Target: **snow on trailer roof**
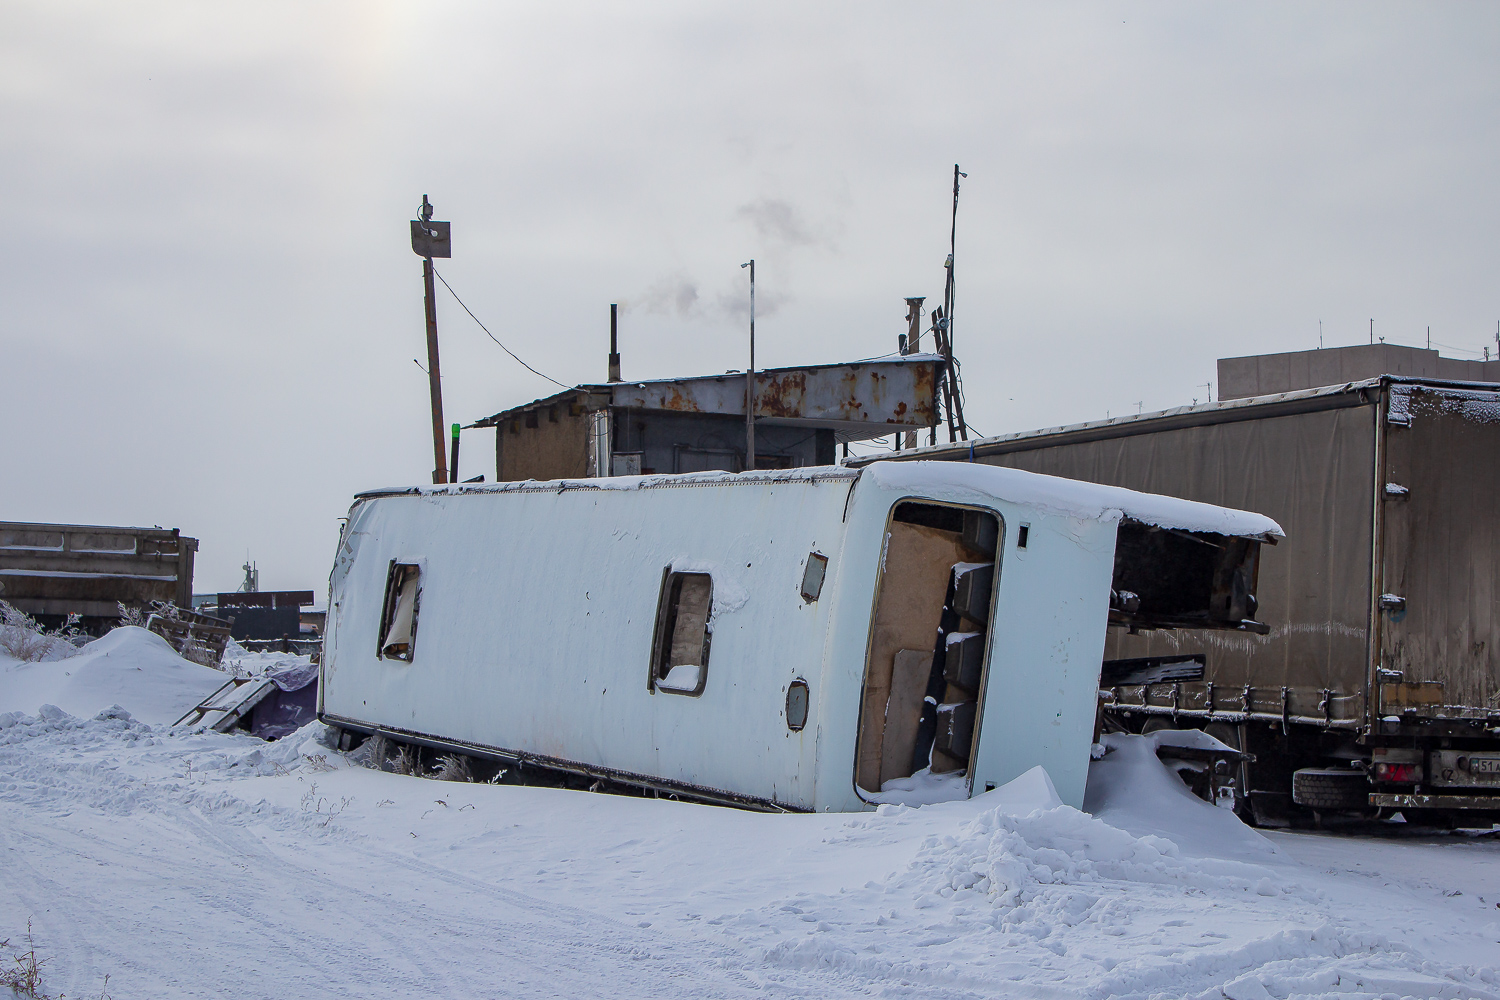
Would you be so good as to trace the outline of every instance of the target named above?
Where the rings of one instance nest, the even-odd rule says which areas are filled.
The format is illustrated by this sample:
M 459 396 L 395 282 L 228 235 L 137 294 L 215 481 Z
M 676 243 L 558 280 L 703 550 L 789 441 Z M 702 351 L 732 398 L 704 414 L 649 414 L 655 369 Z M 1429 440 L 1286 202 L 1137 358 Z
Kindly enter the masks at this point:
M 1432 388 L 1473 403 L 1491 402 L 1500 390 L 1500 384 L 1449 380 L 1415 376 L 1386 375 L 1340 384 L 1175 407 L 1167 409 L 977 438 L 970 441 L 927 445 L 899 452 L 859 456 L 851 460 L 851 465 L 860 466 L 891 460 L 912 461 L 931 456 L 949 456 L 965 452 L 976 456 L 999 446 L 1057 436 L 1134 433 L 1136 428 L 1161 422 L 1186 425 L 1258 417 L 1255 411 L 1271 406 L 1293 413 L 1342 405 L 1357 405 L 1360 396 L 1378 390 L 1384 382 L 1392 386 L 1398 412 L 1403 402 L 1400 397 L 1415 388 Z M 1497 419 L 1500 415 L 1474 409 L 1479 419 Z M 1353 403 L 1339 403 L 1340 397 L 1356 397 Z
M 970 491 L 1080 519 L 1113 520 L 1124 518 L 1159 527 L 1270 540 L 1285 536 L 1278 523 L 1264 515 L 1197 502 L 988 465 L 932 461 L 913 462 L 877 462 L 860 469 L 825 467 L 733 473 L 720 472 L 485 484 L 458 484 L 390 488 L 357 493 L 356 500 L 405 495 L 441 496 L 476 493 L 563 492 L 578 490 L 632 490 L 699 486 L 733 486 L 795 482 L 847 481 L 865 476 L 886 489 L 928 492 L 956 489 Z
M 947 461 L 873 462 L 862 471 L 889 488 L 934 490 L 949 487 L 982 492 L 1007 501 L 1081 519 L 1106 520 L 1125 518 L 1157 527 L 1269 540 L 1285 536 L 1276 521 L 1264 515 L 1188 500 L 990 465 Z

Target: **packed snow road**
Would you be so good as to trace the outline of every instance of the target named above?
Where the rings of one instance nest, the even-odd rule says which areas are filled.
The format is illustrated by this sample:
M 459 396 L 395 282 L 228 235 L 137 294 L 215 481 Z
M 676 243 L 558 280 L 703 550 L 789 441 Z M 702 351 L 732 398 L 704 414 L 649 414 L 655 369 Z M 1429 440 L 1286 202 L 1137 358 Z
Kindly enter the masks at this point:
M 0 939 L 10 938 L 2 960 L 23 949 L 29 919 L 47 995 L 87 996 L 136 997 L 678 996 L 1147 997 L 1431 996 L 1500 998 L 1500 846 L 1487 840 L 1424 844 L 1288 835 L 1267 839 L 1190 795 L 1138 737 L 1118 741 L 1091 778 L 1091 815 L 1058 804 L 1042 771 L 969 802 L 850 815 L 766 815 L 680 803 L 538 788 L 437 781 L 374 770 L 323 745 L 317 724 L 274 744 L 243 735 L 173 732 L 111 709 L 87 719 L 50 707 L 0 715 Z

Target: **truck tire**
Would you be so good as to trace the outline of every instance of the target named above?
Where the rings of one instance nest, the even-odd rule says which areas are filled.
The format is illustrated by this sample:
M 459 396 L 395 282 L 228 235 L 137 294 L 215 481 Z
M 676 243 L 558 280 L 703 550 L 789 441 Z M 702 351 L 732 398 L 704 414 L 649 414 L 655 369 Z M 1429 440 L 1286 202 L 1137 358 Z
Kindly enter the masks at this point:
M 1293 773 L 1293 799 L 1296 804 L 1316 810 L 1343 811 L 1363 810 L 1368 808 L 1370 788 L 1369 780 L 1361 771 L 1334 769 L 1302 768 Z

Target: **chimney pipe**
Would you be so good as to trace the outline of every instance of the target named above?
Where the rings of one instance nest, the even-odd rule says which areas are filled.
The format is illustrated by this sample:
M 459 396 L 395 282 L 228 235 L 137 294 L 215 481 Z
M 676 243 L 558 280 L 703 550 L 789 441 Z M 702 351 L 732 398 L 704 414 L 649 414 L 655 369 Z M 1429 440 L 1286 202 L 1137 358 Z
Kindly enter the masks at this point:
M 921 309 L 926 297 L 907 297 L 908 313 L 907 318 L 909 325 L 908 333 L 899 337 L 900 351 L 903 356 L 919 352 L 920 337 Z M 915 431 L 898 432 L 896 432 L 894 446 L 896 451 L 915 448 L 917 444 L 917 436 Z
M 909 328 L 907 335 L 901 339 L 901 354 L 905 355 L 918 352 L 918 348 L 920 336 L 920 326 L 921 308 L 926 297 L 909 297 L 904 300 L 908 306 L 908 313 L 907 317 Z
M 622 382 L 620 356 L 618 352 L 617 335 L 617 304 L 611 303 L 610 308 L 610 351 L 608 361 L 608 383 Z

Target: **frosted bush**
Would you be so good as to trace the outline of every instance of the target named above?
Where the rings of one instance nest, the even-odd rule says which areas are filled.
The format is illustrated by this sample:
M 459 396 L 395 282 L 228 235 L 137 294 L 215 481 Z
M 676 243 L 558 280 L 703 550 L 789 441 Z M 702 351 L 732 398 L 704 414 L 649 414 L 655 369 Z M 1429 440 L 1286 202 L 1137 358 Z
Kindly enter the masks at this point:
M 149 617 L 148 612 L 142 608 L 136 607 L 128 607 L 121 602 L 116 602 L 119 613 L 118 626 L 123 627 L 131 626 L 145 628 Z
M 474 781 L 467 757 L 450 754 L 440 758 L 438 765 L 432 772 L 431 777 L 444 781 L 469 782 Z
M 0 601 L 0 650 L 20 660 L 30 662 L 61 659 L 76 654 L 79 645 L 88 639 L 77 627 L 79 615 L 69 615 L 64 627 L 54 630 L 46 629 L 30 616 L 4 601 Z

